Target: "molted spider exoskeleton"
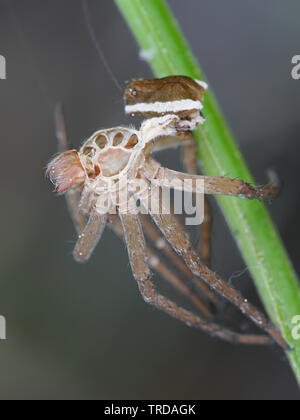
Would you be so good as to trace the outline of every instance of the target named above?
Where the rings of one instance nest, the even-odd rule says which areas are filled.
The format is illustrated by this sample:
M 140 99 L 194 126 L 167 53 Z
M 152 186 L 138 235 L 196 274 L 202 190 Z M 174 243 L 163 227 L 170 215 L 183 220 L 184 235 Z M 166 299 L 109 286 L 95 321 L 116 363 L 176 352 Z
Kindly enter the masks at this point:
M 167 213 L 165 198 L 158 193 L 162 187 L 171 188 L 173 181 L 181 181 L 183 190 L 199 193 L 196 181 L 202 181 L 205 194 L 223 194 L 250 199 L 273 197 L 277 192 L 276 186 L 255 187 L 241 180 L 221 177 L 210 177 L 197 175 L 192 140 L 190 133 L 197 125 L 205 123 L 201 112 L 206 83 L 183 76 L 173 76 L 159 79 L 133 81 L 125 90 L 125 113 L 147 117 L 138 130 L 120 127 L 97 131 L 83 145 L 79 151 L 66 149 L 66 138 L 63 116 L 59 108 L 56 117 L 59 140 L 65 151 L 50 162 L 47 173 L 59 193 L 65 193 L 79 237 L 74 252 L 75 260 L 83 262 L 89 258 L 107 224 L 126 242 L 132 269 L 140 290 L 145 300 L 186 323 L 229 341 L 252 344 L 269 344 L 274 340 L 285 349 L 287 344 L 275 327 L 245 299 L 205 265 L 194 248 L 185 229 L 172 212 Z M 212 313 L 206 300 L 215 303 L 216 299 L 212 290 L 236 306 L 268 335 L 245 335 L 228 330 L 212 322 Z M 192 300 L 204 315 L 204 319 L 185 309 L 156 292 L 152 284 L 149 264 Z M 151 152 L 179 145 L 184 146 L 186 167 L 190 173 L 180 173 L 163 167 L 150 156 Z M 168 257 L 185 278 L 189 278 L 196 286 L 191 288 L 182 278 L 175 275 L 159 258 L 160 253 Z M 204 224 L 203 260 L 207 260 L 210 248 L 210 218 L 206 216 Z M 157 228 L 144 216 L 134 211 L 137 200 L 147 210 Z M 143 230 L 158 252 L 146 246 Z M 149 205 L 149 199 L 154 202 L 156 211 Z M 199 290 L 207 296 L 205 301 L 199 294 Z M 184 180 L 192 180 L 185 188 Z

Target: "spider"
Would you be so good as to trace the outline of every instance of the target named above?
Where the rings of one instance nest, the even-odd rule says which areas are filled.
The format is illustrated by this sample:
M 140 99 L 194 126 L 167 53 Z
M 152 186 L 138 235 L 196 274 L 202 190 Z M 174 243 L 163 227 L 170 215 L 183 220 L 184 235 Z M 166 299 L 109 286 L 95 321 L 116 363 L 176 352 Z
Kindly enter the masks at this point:
M 205 121 L 201 112 L 204 95 L 207 88 L 206 83 L 183 76 L 172 76 L 161 79 L 135 80 L 128 85 L 125 91 L 125 113 L 133 115 L 141 115 L 146 117 L 139 130 L 133 128 L 117 127 L 98 131 L 85 141 L 80 150 L 67 150 L 67 136 L 61 107 L 57 107 L 56 118 L 57 130 L 61 153 L 49 163 L 47 173 L 57 193 L 65 193 L 72 217 L 79 236 L 73 254 L 76 261 L 83 262 L 89 259 L 106 226 L 110 226 L 126 243 L 132 271 L 144 300 L 190 326 L 206 331 L 212 335 L 234 343 L 255 344 L 271 344 L 275 341 L 284 349 L 289 348 L 280 333 L 257 309 L 209 268 L 209 258 L 210 216 L 204 218 L 203 231 L 206 239 L 199 255 L 193 246 L 185 227 L 172 212 L 166 211 L 166 203 L 159 193 L 162 188 L 171 186 L 173 181 L 192 180 L 191 192 L 199 193 L 196 181 L 201 180 L 204 184 L 204 194 L 222 194 L 249 199 L 258 199 L 276 196 L 277 188 L 273 185 L 253 186 L 241 180 L 222 177 L 197 176 L 194 148 L 190 132 Z M 260 328 L 265 331 L 265 335 L 251 335 L 238 333 L 215 323 L 209 305 L 199 295 L 200 289 L 210 302 L 216 303 L 216 295 L 220 295 L 234 305 Z M 201 312 L 201 316 L 176 304 L 156 291 L 151 279 L 150 266 L 164 277 L 192 300 Z M 192 173 L 180 173 L 161 166 L 151 155 L 155 150 L 182 145 L 185 151 L 185 166 Z M 160 253 L 168 257 L 182 274 L 191 280 L 188 284 L 170 270 L 159 257 Z M 147 215 L 132 211 L 137 201 L 146 211 Z M 144 232 L 152 244 L 152 248 L 147 247 Z M 141 180 L 147 188 L 140 188 Z M 117 185 L 119 193 L 113 194 Z M 149 199 L 155 208 L 149 207 Z M 127 195 L 120 193 L 126 188 Z

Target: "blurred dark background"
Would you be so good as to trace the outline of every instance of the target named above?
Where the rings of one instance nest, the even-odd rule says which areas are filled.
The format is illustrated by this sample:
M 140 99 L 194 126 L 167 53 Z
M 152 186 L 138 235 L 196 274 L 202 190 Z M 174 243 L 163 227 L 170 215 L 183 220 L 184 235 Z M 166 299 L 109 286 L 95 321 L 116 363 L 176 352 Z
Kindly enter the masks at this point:
M 0 53 L 7 59 L 7 81 L 0 80 L 1 188 L 1 253 L 0 314 L 7 318 L 7 341 L 0 343 L 0 399 L 297 399 L 299 395 L 295 379 L 283 354 L 276 348 L 257 348 L 229 345 L 188 327 L 145 304 L 139 294 L 131 273 L 124 245 L 108 230 L 89 264 L 77 265 L 71 255 L 76 238 L 63 198 L 54 196 L 51 186 L 44 176 L 45 165 L 56 151 L 52 109 L 59 100 L 65 104 L 70 138 L 75 147 L 96 129 L 132 123 L 124 114 L 121 94 L 112 81 L 92 44 L 84 22 L 81 0 L 0 0 Z M 251 169 L 259 182 L 265 182 L 265 168 L 275 168 L 284 183 L 284 190 L 269 208 L 298 272 L 299 270 L 299 218 L 300 204 L 299 165 L 299 130 L 300 82 L 291 78 L 291 57 L 300 53 L 299 1 L 262 0 L 190 0 L 169 0 L 170 4 L 221 103 Z M 89 5 L 96 34 L 109 63 L 121 85 L 132 78 L 152 76 L 147 64 L 139 59 L 137 46 L 112 0 L 90 0 Z M 225 279 L 246 268 L 218 208 L 214 205 L 213 266 Z M 256 304 L 261 306 L 249 274 L 245 273 L 234 280 L 234 284 Z M 180 152 L 163 152 L 161 159 L 171 167 L 178 165 Z M 236 312 L 228 308 L 224 315 L 235 325 Z

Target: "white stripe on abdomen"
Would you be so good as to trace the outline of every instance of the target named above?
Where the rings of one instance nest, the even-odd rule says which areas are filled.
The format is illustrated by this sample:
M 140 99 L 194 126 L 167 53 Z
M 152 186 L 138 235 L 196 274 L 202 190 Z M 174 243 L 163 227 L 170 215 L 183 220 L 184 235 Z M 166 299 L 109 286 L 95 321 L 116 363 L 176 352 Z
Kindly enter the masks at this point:
M 189 99 L 181 99 L 183 100 L 178 100 L 166 102 L 141 103 L 131 105 L 125 105 L 125 113 L 133 113 L 138 112 L 143 113 L 148 112 L 152 112 L 160 114 L 172 112 L 176 112 L 185 111 L 196 109 L 201 110 L 203 107 L 202 103 L 198 100 L 197 101 Z

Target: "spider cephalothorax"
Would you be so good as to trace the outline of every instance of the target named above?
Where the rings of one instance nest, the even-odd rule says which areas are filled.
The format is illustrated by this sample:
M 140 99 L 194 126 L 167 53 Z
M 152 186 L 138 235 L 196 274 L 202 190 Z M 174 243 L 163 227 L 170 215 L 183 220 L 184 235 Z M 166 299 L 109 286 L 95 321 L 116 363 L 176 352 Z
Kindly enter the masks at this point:
M 281 335 L 251 304 L 206 266 L 193 246 L 185 229 L 172 212 L 168 212 L 164 196 L 159 194 L 160 188 L 169 188 L 179 183 L 185 191 L 184 180 L 192 180 L 187 190 L 194 193 L 223 194 L 250 199 L 273 197 L 277 191 L 275 186 L 255 187 L 241 180 L 222 177 L 209 177 L 197 175 L 196 166 L 193 162 L 193 144 L 190 133 L 197 125 L 205 123 L 201 113 L 203 97 L 207 84 L 184 76 L 173 76 L 168 78 L 133 81 L 125 90 L 125 112 L 146 117 L 139 130 L 120 127 L 97 131 L 83 145 L 78 152 L 74 150 L 66 151 L 51 161 L 48 167 L 48 175 L 59 193 L 65 192 L 79 236 L 74 252 L 75 260 L 83 262 L 89 258 L 107 224 L 126 242 L 132 269 L 140 290 L 145 300 L 186 323 L 229 341 L 252 344 L 269 344 L 274 340 L 283 347 L 288 347 Z M 196 291 L 173 273 L 160 261 L 160 253 L 169 258 L 185 277 L 189 278 L 206 296 L 209 301 L 216 302 L 212 290 L 235 305 L 259 327 L 269 335 L 249 335 L 233 332 L 212 322 L 212 314 L 209 307 Z M 206 318 L 202 318 L 182 308 L 157 292 L 152 284 L 149 264 L 180 290 L 191 298 Z M 192 155 L 185 158 L 185 164 L 191 174 L 181 173 L 164 168 L 149 155 L 153 150 L 181 145 Z M 60 145 L 66 143 L 62 113 L 58 113 L 57 121 Z M 138 200 L 147 211 L 158 230 L 144 216 L 137 213 L 134 204 Z M 155 254 L 152 248 L 147 248 L 142 228 L 159 253 Z M 204 191 L 198 189 L 197 180 L 204 184 Z M 155 203 L 154 207 L 148 207 L 149 199 Z M 205 218 L 206 231 L 211 227 Z M 141 188 L 140 180 L 144 183 L 145 188 Z M 210 235 L 205 233 L 206 242 Z
M 113 212 L 120 203 L 120 194 L 126 187 L 131 196 L 141 184 L 137 185 L 137 180 L 141 178 L 147 153 L 155 146 L 152 142 L 158 137 L 169 138 L 177 133 L 177 123 L 184 123 L 177 115 L 167 116 L 144 121 L 139 131 L 130 128 L 118 127 L 97 131 L 83 144 L 79 151 L 73 150 L 62 153 L 49 164 L 48 173 L 51 180 L 55 185 L 57 192 L 64 192 L 72 186 L 83 186 L 80 210 L 85 214 L 89 212 L 92 204 L 97 209 L 98 213 L 103 214 Z
M 48 173 L 58 192 L 63 192 L 66 188 L 84 181 L 90 185 L 95 191 L 101 190 L 107 181 L 112 180 L 116 181 L 125 174 L 129 176 L 135 174 L 143 156 L 143 150 L 145 146 L 145 142 L 141 139 L 138 131 L 120 127 L 110 129 L 101 130 L 93 134 L 82 146 L 78 153 L 76 150 L 64 152 L 51 162 L 48 169 Z

